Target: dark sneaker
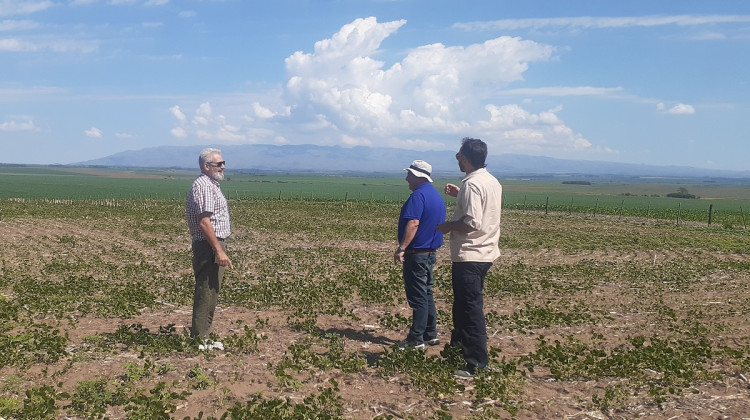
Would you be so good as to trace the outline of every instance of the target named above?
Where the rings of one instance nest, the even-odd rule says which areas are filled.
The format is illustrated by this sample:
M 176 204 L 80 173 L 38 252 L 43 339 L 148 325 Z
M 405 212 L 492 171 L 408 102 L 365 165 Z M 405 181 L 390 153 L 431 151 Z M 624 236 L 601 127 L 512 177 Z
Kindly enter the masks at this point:
M 440 344 L 440 340 L 437 338 L 433 338 L 435 339 L 426 340 L 425 343 L 426 344 L 430 346 L 435 346 Z
M 399 349 L 403 350 L 407 348 L 422 349 L 424 349 L 425 345 L 425 343 L 421 341 L 417 341 L 408 339 L 405 340 L 398 343 L 398 345 Z

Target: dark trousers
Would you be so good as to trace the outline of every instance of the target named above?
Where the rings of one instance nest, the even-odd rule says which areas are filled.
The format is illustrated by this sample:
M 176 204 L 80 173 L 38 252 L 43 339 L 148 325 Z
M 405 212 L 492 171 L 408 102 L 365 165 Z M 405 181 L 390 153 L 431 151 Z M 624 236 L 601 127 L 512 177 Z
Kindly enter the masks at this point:
M 452 312 L 454 328 L 451 337 L 451 345 L 461 344 L 463 356 L 469 370 L 486 368 L 488 362 L 487 337 L 483 303 L 483 294 L 484 280 L 488 271 L 493 264 L 489 262 L 452 262 L 452 285 L 454 296 Z
M 436 310 L 433 295 L 433 268 L 436 262 L 436 257 L 434 253 L 419 253 L 404 255 L 403 275 L 407 300 L 412 310 L 412 323 L 407 340 L 421 342 L 437 338 L 436 323 Z
M 193 241 L 192 248 L 193 255 L 192 262 L 195 279 L 195 284 L 192 319 L 191 335 L 205 338 L 208 336 L 212 323 L 225 269 L 216 262 L 215 252 L 207 241 Z M 221 244 L 226 252 L 226 244 L 221 240 Z

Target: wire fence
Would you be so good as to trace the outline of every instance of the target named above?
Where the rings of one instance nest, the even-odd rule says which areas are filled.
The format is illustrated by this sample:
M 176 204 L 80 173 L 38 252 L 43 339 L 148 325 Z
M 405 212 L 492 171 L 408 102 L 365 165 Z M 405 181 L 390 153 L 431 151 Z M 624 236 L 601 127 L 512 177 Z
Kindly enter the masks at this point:
M 520 194 L 503 194 L 503 209 L 524 212 L 534 212 L 546 215 L 553 214 L 582 215 L 588 217 L 642 218 L 647 219 L 671 221 L 678 225 L 688 222 L 695 223 L 704 223 L 708 226 L 717 225 L 726 228 L 741 227 L 747 230 L 747 221 L 746 208 L 739 204 L 723 201 L 719 204 L 706 200 L 679 200 L 675 199 L 629 200 L 625 198 L 614 200 L 610 197 L 574 196 L 564 200 L 561 196 L 531 197 Z M 401 204 L 408 196 L 409 192 L 374 192 L 320 191 L 298 192 L 294 193 L 282 190 L 274 193 L 224 190 L 224 192 L 230 202 L 238 203 L 250 200 L 260 200 L 320 202 L 332 202 L 380 204 Z M 83 201 L 97 206 L 112 207 L 139 205 L 145 209 L 149 209 L 149 202 L 162 201 L 172 201 L 181 202 L 185 200 L 185 192 L 173 192 L 130 194 L 129 196 L 115 195 L 108 197 L 81 194 L 77 196 L 64 199 L 40 198 L 10 198 L 5 201 L 20 203 L 30 203 L 34 202 L 61 205 L 68 205 Z M 452 197 L 444 197 L 449 209 L 456 202 Z

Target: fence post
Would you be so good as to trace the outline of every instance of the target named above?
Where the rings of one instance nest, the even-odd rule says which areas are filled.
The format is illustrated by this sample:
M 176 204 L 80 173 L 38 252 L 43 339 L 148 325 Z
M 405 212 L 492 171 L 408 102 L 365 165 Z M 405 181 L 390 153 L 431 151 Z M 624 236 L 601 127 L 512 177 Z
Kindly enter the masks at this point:
M 595 204 L 595 208 L 593 214 L 594 219 L 596 217 L 596 213 L 598 209 L 598 199 L 597 197 Z
M 624 204 L 624 200 L 622 200 L 621 205 L 619 216 L 619 219 L 623 218 L 622 217 L 623 210 Z
M 708 221 L 708 226 L 710 227 L 712 223 L 712 216 L 713 204 L 710 204 L 709 208 Z
M 573 197 L 572 195 L 571 198 L 571 202 L 569 206 L 568 216 L 569 215 L 572 213 Z
M 647 219 L 650 218 L 650 199 L 648 203 L 647 216 L 646 215 Z
M 527 197 L 525 194 L 524 196 L 523 213 L 525 213 L 526 209 L 526 205 Z
M 676 223 L 678 227 L 679 225 L 680 217 L 681 203 L 678 203 L 678 207 L 677 218 Z
M 279 192 L 278 199 L 281 200 L 282 198 L 282 191 L 280 190 Z
M 545 211 L 545 215 L 548 215 L 549 205 L 549 196 L 547 196 L 546 201 Z
M 740 207 L 741 214 L 743 222 L 743 228 L 747 229 L 745 228 L 747 228 L 745 221 L 745 218 L 744 213 L 742 207 Z
M 348 202 L 348 190 L 345 194 L 345 200 L 344 198 L 345 203 Z

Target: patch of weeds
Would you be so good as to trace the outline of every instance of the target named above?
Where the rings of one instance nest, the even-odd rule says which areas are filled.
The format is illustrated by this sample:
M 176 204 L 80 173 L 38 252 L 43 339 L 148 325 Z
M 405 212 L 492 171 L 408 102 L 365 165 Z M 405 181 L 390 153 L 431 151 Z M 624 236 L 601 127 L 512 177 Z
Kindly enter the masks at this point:
M 481 406 L 489 409 L 489 405 L 499 404 L 503 409 L 514 416 L 518 413 L 520 406 L 519 400 L 525 384 L 525 376 L 523 372 L 518 370 L 516 362 L 508 361 L 504 358 L 498 360 L 498 350 L 493 348 L 490 351 L 490 358 L 487 370 L 480 370 L 474 380 L 475 387 L 472 392 L 475 399 L 475 405 Z M 490 400 L 492 403 L 485 403 Z
M 379 316 L 377 321 L 379 325 L 383 328 L 396 331 L 403 330 L 410 327 L 412 323 L 410 318 L 402 315 L 398 313 L 392 314 L 389 312 L 387 312 L 380 316 Z
M 114 351 L 114 343 L 108 338 L 102 335 L 96 334 L 84 336 L 83 338 L 81 347 L 79 349 L 82 351 L 87 351 L 87 350 L 99 352 L 103 352 L 108 353 Z
M 405 374 L 412 385 L 421 390 L 429 397 L 436 399 L 464 391 L 465 387 L 455 379 L 453 373 L 463 362 L 458 349 L 446 346 L 442 353 L 444 359 L 435 355 L 426 357 L 426 352 L 422 349 L 406 348 L 401 350 L 395 345 L 389 350 L 385 350 L 377 365 L 380 376 L 384 378 L 400 374 Z M 451 361 L 446 364 L 446 360 Z
M 312 347 L 312 343 L 296 344 L 290 345 L 282 360 L 274 367 L 269 365 L 281 386 L 285 388 L 298 389 L 302 384 L 287 372 L 288 368 L 298 373 L 307 370 L 314 374 L 314 368 L 325 370 L 338 369 L 343 373 L 362 372 L 367 366 L 366 358 L 354 352 L 346 353 L 343 341 L 338 334 L 327 334 L 323 337 L 327 340 L 327 351 L 322 354 L 315 352 Z
M 176 412 L 176 401 L 184 401 L 191 393 L 187 391 L 176 392 L 171 389 L 178 384 L 174 383 L 170 386 L 163 382 L 159 382 L 153 389 L 149 390 L 147 396 L 143 391 L 139 389 L 129 402 L 125 409 L 129 413 L 127 418 L 135 420 L 171 419 L 169 414 Z
M 10 418 L 16 413 L 20 411 L 22 404 L 18 398 L 14 397 L 9 397 L 4 395 L 0 395 L 0 417 L 6 418 Z
M 96 312 L 99 317 L 110 317 L 131 318 L 140 314 L 140 308 L 150 308 L 155 306 L 157 300 L 157 296 L 153 291 L 153 286 L 142 282 L 134 282 L 123 284 L 113 284 L 98 304 Z M 154 275 L 150 271 L 148 275 Z
M 124 372 L 122 380 L 127 383 L 132 384 L 151 377 L 155 373 L 161 376 L 173 371 L 176 369 L 174 365 L 170 363 L 155 363 L 148 359 L 145 359 L 142 365 L 132 362 L 125 363 L 123 366 Z
M 315 359 L 324 362 L 319 364 L 313 363 L 316 366 L 323 368 L 327 365 L 331 368 L 338 369 L 345 373 L 353 373 L 363 371 L 367 366 L 366 358 L 355 352 L 345 352 L 344 343 L 341 336 L 337 334 L 327 334 L 323 337 L 327 340 L 327 353 Z
M 738 367 L 745 372 L 750 372 L 750 346 L 747 346 L 739 348 L 731 348 L 727 346 L 723 346 L 718 350 L 720 350 L 720 354 L 727 358 L 734 364 Z
M 525 307 L 515 312 L 509 316 L 500 316 L 501 320 L 508 323 L 510 331 L 517 330 L 548 328 L 558 326 L 563 326 L 567 327 L 581 325 L 594 324 L 598 321 L 589 313 L 589 309 L 582 303 L 570 308 L 569 304 L 563 303 L 563 310 L 556 310 L 548 300 L 545 305 L 537 306 L 530 303 L 525 303 Z
M 193 367 L 188 372 L 186 376 L 190 381 L 192 387 L 197 390 L 201 390 L 206 389 L 217 384 L 217 382 L 211 379 L 208 375 L 202 368 L 198 367 Z
M 176 370 L 176 367 L 171 363 L 167 362 L 162 364 L 157 364 L 155 369 L 158 375 L 166 375 L 167 373 L 172 372 Z
M 9 401 L 5 408 L 0 408 L 6 412 L 1 414 L 9 418 L 42 420 L 59 418 L 59 408 L 57 404 L 58 401 L 67 399 L 70 397 L 67 393 L 57 392 L 51 385 L 45 385 L 31 388 L 25 392 L 25 397 L 20 404 Z
M 128 326 L 122 325 L 115 332 L 101 334 L 105 337 L 107 345 L 118 344 L 124 345 L 127 348 L 149 354 L 162 355 L 177 352 L 182 352 L 189 351 L 194 348 L 197 342 L 196 339 L 190 337 L 188 331 L 184 331 L 180 334 L 177 334 L 173 324 L 160 327 L 158 333 L 151 333 L 148 328 L 144 328 L 141 324 L 132 324 Z
M 127 404 L 128 399 L 125 393 L 125 388 L 121 386 L 113 385 L 105 379 L 97 379 L 78 382 L 71 397 L 71 403 L 70 407 L 75 414 L 88 418 L 102 418 L 105 413 L 108 406 L 115 406 Z
M 25 327 L 24 331 L 17 335 L 0 334 L 0 367 L 13 366 L 24 368 L 36 363 L 52 364 L 67 355 L 66 346 L 69 340 L 67 333 L 61 336 L 59 331 L 45 324 L 32 324 Z
M 267 317 L 264 319 L 257 317 L 255 323 L 256 329 L 261 329 L 268 326 L 269 324 L 269 318 Z
M 58 239 L 59 243 L 69 245 L 72 247 L 75 247 L 77 240 L 75 236 L 69 235 L 62 235 L 58 237 Z
M 15 325 L 18 321 L 18 306 L 7 300 L 4 296 L 0 295 L 0 333 L 4 333 L 9 331 L 13 329 Z
M 605 412 L 612 410 L 620 409 L 625 407 L 629 398 L 632 393 L 632 389 L 627 384 L 620 383 L 612 385 L 606 387 L 602 396 L 597 393 L 592 395 L 592 404 L 595 409 Z
M 241 335 L 234 334 L 229 336 L 223 337 L 222 342 L 226 347 L 241 353 L 257 353 L 259 350 L 259 345 L 261 341 L 268 338 L 259 336 L 256 330 L 252 329 L 245 325 L 244 328 L 244 333 Z
M 264 399 L 261 394 L 255 394 L 245 404 L 237 403 L 228 410 L 221 418 L 238 419 L 263 419 L 286 420 L 308 420 L 327 419 L 332 420 L 343 419 L 343 405 L 339 392 L 338 383 L 333 379 L 329 380 L 330 387 L 322 387 L 318 389 L 319 393 L 305 397 L 302 403 L 295 403 L 289 398 Z M 202 412 L 198 418 L 202 420 Z
M 379 304 L 391 306 L 395 304 L 403 293 L 403 280 L 401 272 L 393 269 L 386 273 L 385 279 L 375 278 L 371 270 L 357 267 L 339 275 L 338 280 L 343 284 L 347 284 L 356 287 L 357 293 L 360 298 L 366 304 Z
M 319 335 L 320 330 L 317 326 L 317 319 L 318 313 L 314 308 L 306 306 L 295 308 L 294 314 L 287 316 L 287 324 L 296 330 L 305 332 L 311 335 Z
M 150 360 L 146 359 L 142 366 L 138 364 L 133 362 L 129 362 L 123 365 L 125 373 L 122 379 L 126 382 L 131 383 L 135 383 L 147 378 L 150 377 L 154 368 L 154 364 Z
M 704 339 L 693 341 L 666 338 L 641 336 L 628 338 L 628 344 L 614 349 L 608 353 L 598 348 L 595 341 L 592 348 L 583 342 L 570 336 L 563 342 L 557 340 L 552 344 L 540 335 L 537 345 L 537 351 L 520 359 L 531 372 L 536 364 L 548 367 L 554 378 L 560 380 L 585 380 L 612 377 L 625 379 L 635 392 L 645 389 L 648 395 L 655 403 L 660 404 L 666 400 L 666 395 L 679 394 L 686 388 L 717 378 L 718 374 L 708 371 L 703 365 L 714 355 L 710 342 Z M 594 340 L 603 340 L 604 336 L 600 336 Z

